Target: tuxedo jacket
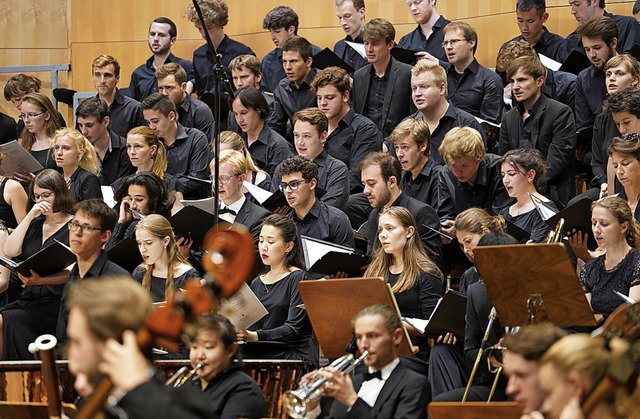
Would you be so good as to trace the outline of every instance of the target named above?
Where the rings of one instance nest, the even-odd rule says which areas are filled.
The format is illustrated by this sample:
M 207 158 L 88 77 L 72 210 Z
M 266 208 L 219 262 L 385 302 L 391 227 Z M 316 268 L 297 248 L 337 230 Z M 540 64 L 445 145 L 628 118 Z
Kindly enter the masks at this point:
M 370 406 L 359 397 L 349 411 L 344 404 L 334 401 L 329 417 L 336 419 L 348 418 L 377 419 L 404 419 L 416 419 L 427 418 L 428 388 L 426 377 L 407 368 L 399 363 L 384 384 L 373 407 Z M 360 391 L 363 381 L 363 374 L 358 374 L 353 379 L 353 384 L 356 392 Z
M 416 111 L 411 95 L 411 70 L 412 66 L 405 64 L 391 58 L 388 66 L 391 66 L 382 108 L 381 126 L 378 127 L 383 134 L 383 137 L 389 136 L 398 123 L 411 114 Z M 372 64 L 368 64 L 355 72 L 353 76 L 353 107 L 356 113 L 366 115 L 367 99 L 371 82 L 371 78 Z
M 564 207 L 572 196 L 573 176 L 576 142 L 576 127 L 573 112 L 568 106 L 542 95 L 533 107 L 535 109 L 531 127 L 531 139 L 535 148 L 541 151 L 547 162 L 548 168 L 546 177 L 552 199 Z M 499 144 L 499 154 L 504 155 L 507 151 L 520 148 L 519 143 L 521 134 L 520 129 L 521 113 L 517 107 L 505 113 L 502 119 Z

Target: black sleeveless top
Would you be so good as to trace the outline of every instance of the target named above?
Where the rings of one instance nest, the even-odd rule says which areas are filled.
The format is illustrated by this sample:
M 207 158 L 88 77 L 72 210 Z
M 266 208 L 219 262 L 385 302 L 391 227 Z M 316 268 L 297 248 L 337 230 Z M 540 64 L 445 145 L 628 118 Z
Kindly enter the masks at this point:
M 4 198 L 4 193 L 8 178 L 6 178 L 1 181 L 0 186 L 0 220 L 2 220 L 8 228 L 15 229 L 18 224 L 11 206 Z

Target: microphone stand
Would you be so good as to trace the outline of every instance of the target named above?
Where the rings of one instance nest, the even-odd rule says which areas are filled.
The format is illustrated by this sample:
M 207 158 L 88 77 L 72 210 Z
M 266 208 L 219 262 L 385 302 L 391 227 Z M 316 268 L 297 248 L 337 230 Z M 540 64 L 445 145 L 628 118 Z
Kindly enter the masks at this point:
M 213 67 L 214 79 L 215 102 L 213 111 L 214 115 L 214 157 L 215 163 L 212 181 L 214 202 L 213 200 L 213 213 L 216 225 L 219 221 L 219 168 L 220 136 L 222 116 L 221 114 L 222 102 L 222 95 L 219 88 L 221 82 L 224 86 L 230 102 L 234 100 L 234 90 L 229 80 L 222 63 L 222 54 L 218 53 L 211 39 L 200 7 L 197 0 L 191 0 L 200 21 L 207 44 L 214 58 L 215 63 Z

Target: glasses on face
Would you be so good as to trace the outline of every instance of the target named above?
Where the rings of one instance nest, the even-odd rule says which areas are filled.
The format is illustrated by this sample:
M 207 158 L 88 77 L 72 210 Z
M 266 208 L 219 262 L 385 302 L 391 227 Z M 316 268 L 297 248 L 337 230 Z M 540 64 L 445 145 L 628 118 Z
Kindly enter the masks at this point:
M 85 234 L 89 234 L 95 231 L 101 231 L 101 228 L 88 225 L 84 224 L 81 224 L 74 220 L 73 219 L 70 223 L 69 221 L 68 227 L 70 231 L 77 231 L 79 227 L 80 228 L 82 233 Z
M 307 180 L 294 180 L 287 183 L 288 182 L 282 182 L 279 187 L 281 191 L 285 191 L 288 187 L 289 188 L 293 191 L 298 190 L 301 184 L 310 182 Z
M 219 183 L 223 184 L 227 184 L 230 180 L 239 175 L 231 175 L 233 176 L 225 175 L 219 175 L 218 177 Z M 213 183 L 214 182 L 214 178 L 215 177 L 211 176 L 210 179 Z
M 37 113 L 21 114 L 19 115 L 19 119 L 24 120 L 32 120 L 41 115 L 45 113 L 47 111 L 42 111 L 44 112 Z
M 445 41 L 441 44 L 444 49 L 450 45 L 453 47 L 454 46 L 460 42 L 465 41 L 465 39 L 450 39 L 452 40 L 447 40 Z
M 33 193 L 33 194 L 32 198 L 34 202 L 36 202 L 40 200 L 44 200 L 48 199 L 55 194 L 53 193 L 55 192 L 44 192 L 46 193 L 39 194 Z
M 626 141 L 635 141 L 639 139 L 640 138 L 640 134 L 638 133 L 630 133 L 622 136 L 622 139 Z

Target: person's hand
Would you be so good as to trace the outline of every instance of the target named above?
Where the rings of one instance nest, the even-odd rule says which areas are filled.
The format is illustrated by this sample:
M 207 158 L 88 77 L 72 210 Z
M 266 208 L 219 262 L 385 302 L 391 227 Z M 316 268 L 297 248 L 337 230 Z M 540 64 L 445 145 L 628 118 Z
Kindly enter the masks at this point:
M 415 53 L 416 59 L 416 61 L 422 59 L 426 59 L 432 62 L 437 63 L 439 64 L 439 60 L 427 51 L 419 51 Z
M 455 222 L 452 220 L 446 220 L 442 222 L 441 223 L 441 232 L 446 235 L 450 237 L 454 237 L 454 232 Z M 440 237 L 443 244 L 447 244 L 451 242 L 452 241 L 444 237 Z
M 579 258 L 586 262 L 593 258 L 589 251 L 587 247 L 588 238 L 588 234 L 574 229 L 568 234 L 568 242 L 575 255 Z
M 576 397 L 572 397 L 569 402 L 565 405 L 560 414 L 559 419 L 585 419 L 585 416 L 580 405 L 580 400 Z
M 326 379 L 326 381 L 323 387 L 325 396 L 332 397 L 341 403 L 348 407 L 353 406 L 357 400 L 358 396 L 354 389 L 350 375 L 342 373 L 334 368 L 327 367 L 319 373 Z
M 35 218 L 41 215 L 47 215 L 51 212 L 52 208 L 51 204 L 48 202 L 44 201 L 40 201 L 33 206 L 29 212 L 29 215 L 33 218 Z
M 603 183 L 600 187 L 599 199 L 608 196 L 608 185 L 607 183 Z
M 108 376 L 116 388 L 127 392 L 137 387 L 150 379 L 148 369 L 150 365 L 148 360 L 143 355 L 138 346 L 135 333 L 130 330 L 125 330 L 122 336 L 124 342 L 121 344 L 114 339 L 107 340 L 102 351 L 102 361 L 99 365 L 100 372 Z
M 346 272 L 342 271 L 338 271 L 338 272 L 328 276 L 328 279 L 342 279 L 349 278 L 348 274 Z
M 258 341 L 258 336 L 257 332 L 253 331 L 249 331 L 244 329 L 236 329 L 236 337 L 238 341 Z
M 180 254 L 186 259 L 188 259 L 190 255 L 190 251 L 193 244 L 193 240 L 190 238 L 187 239 L 183 236 L 178 239 L 176 243 L 179 248 Z
M 451 332 L 446 333 L 446 334 L 438 336 L 436 342 L 448 345 L 454 345 L 457 343 L 457 339 L 455 335 Z
M 272 211 L 273 214 L 286 215 L 290 212 L 291 208 L 289 206 L 285 205 L 282 206 L 277 208 Z
M 123 224 L 127 223 L 128 222 L 132 219 L 132 215 L 130 211 L 129 212 L 130 204 L 132 199 L 130 196 L 126 196 L 122 199 L 121 203 L 119 213 L 118 223 Z
M 41 285 L 42 279 L 42 277 L 37 273 L 33 270 L 30 270 L 31 276 L 25 276 L 19 273 L 18 274 L 19 279 L 23 282 L 23 286 L 28 286 Z
M 24 168 L 20 167 L 14 173 L 12 179 L 17 181 L 23 185 L 28 186 L 35 176 L 31 173 L 25 170 Z

